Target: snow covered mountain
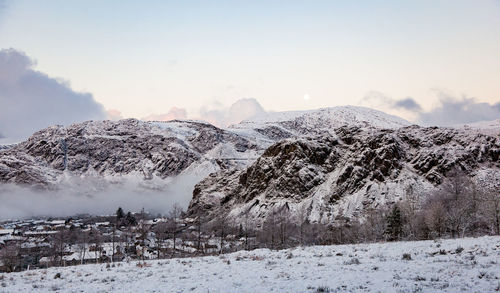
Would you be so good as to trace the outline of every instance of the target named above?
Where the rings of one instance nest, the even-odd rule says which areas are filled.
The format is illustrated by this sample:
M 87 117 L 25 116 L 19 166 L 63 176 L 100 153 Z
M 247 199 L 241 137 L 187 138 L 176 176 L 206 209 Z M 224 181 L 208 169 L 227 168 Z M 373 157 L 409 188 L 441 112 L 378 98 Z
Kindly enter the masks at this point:
M 182 183 L 182 197 L 192 197 L 188 214 L 203 212 L 212 215 L 226 214 L 238 221 L 247 213 L 257 221 L 261 221 L 277 208 L 285 207 L 296 214 L 304 210 L 311 221 L 325 221 L 333 219 L 336 215 L 359 216 L 368 208 L 393 202 L 402 196 L 410 187 L 418 191 L 434 189 L 449 169 L 457 165 L 466 170 L 474 179 L 499 186 L 499 136 L 483 129 L 481 125 L 456 128 L 423 128 L 411 125 L 408 121 L 369 108 L 346 106 L 307 111 L 271 113 L 245 121 L 223 130 L 201 121 L 146 122 L 133 119 L 117 121 L 90 121 L 66 126 L 54 126 L 37 132 L 24 142 L 0 148 L 0 183 L 41 188 L 45 190 L 86 189 L 89 195 L 108 186 L 133 182 L 140 188 L 162 192 L 169 186 Z
M 500 119 L 489 121 L 484 121 L 466 124 L 460 125 L 455 126 L 455 128 L 468 130 L 491 135 L 500 135 Z
M 466 171 L 477 182 L 483 186 L 490 185 L 498 190 L 500 186 L 500 137 L 448 128 L 410 126 L 397 129 L 370 129 L 353 126 L 345 126 L 332 130 L 334 134 L 311 137 L 296 137 L 280 141 L 270 147 L 253 164 L 242 170 L 226 170 L 211 175 L 196 185 L 188 212 L 191 216 L 200 213 L 213 218 L 226 214 L 235 223 L 251 220 L 258 223 L 278 212 L 287 211 L 292 216 L 305 216 L 311 222 L 333 222 L 337 216 L 361 218 L 368 209 L 396 202 L 412 191 L 417 197 L 425 191 L 431 191 L 442 182 L 447 172 L 456 167 Z
M 165 180 L 183 174 L 196 174 L 200 179 L 212 172 L 232 168 L 241 168 L 253 162 L 268 146 L 286 137 L 327 133 L 334 127 L 345 125 L 392 128 L 410 124 L 402 119 L 366 108 L 348 107 L 337 107 L 310 111 L 274 113 L 256 120 L 246 121 L 225 130 L 200 121 L 145 122 L 133 119 L 117 121 L 91 121 L 75 124 L 67 127 L 54 126 L 37 132 L 26 141 L 19 144 L 0 148 L 0 182 L 31 185 L 46 188 L 57 188 L 69 176 L 92 176 L 105 177 L 112 181 L 124 176 L 139 178 L 147 183 L 153 179 Z
M 399 117 L 387 114 L 383 112 L 365 107 L 345 106 L 323 108 L 318 110 L 279 112 L 272 112 L 243 121 L 238 124 L 230 126 L 229 130 L 260 142 L 274 142 L 281 139 L 299 136 L 308 136 L 333 134 L 333 129 L 343 126 L 356 126 L 364 128 L 374 128 L 393 129 L 411 125 L 411 123 Z
M 68 176 L 97 176 L 112 179 L 125 175 L 139 178 L 147 182 L 155 178 L 166 179 L 177 176 L 184 172 L 207 174 L 223 168 L 235 167 L 249 157 L 256 157 L 256 153 L 261 152 L 258 146 L 249 140 L 238 135 L 215 127 L 209 124 L 195 121 L 144 122 L 133 119 L 114 121 L 91 121 L 72 125 L 67 127 L 55 126 L 37 132 L 26 141 L 0 151 L 0 182 L 33 185 L 44 188 L 56 188 Z M 220 157 L 229 157 L 235 160 L 221 160 Z

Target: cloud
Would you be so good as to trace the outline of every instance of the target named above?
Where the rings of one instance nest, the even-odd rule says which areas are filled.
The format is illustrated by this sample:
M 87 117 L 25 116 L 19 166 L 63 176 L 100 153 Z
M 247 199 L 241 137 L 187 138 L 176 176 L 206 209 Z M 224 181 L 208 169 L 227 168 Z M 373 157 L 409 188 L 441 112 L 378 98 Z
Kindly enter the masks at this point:
M 7 1 L 5 0 L 0 0 L 0 22 L 2 19 L 1 20 L 1 15 L 7 8 Z
M 493 104 L 477 102 L 474 98 L 470 98 L 466 97 L 458 98 L 448 95 L 442 92 L 437 92 L 439 101 L 439 105 L 428 111 L 424 111 L 420 104 L 414 99 L 410 97 L 397 100 L 378 92 L 369 92 L 359 103 L 376 108 L 380 108 L 384 110 L 403 110 L 415 117 L 413 120 L 419 124 L 426 126 L 449 126 L 500 119 L 500 102 Z
M 86 213 L 96 215 L 109 215 L 114 213 L 119 206 L 126 210 L 139 212 L 142 208 L 153 214 L 167 214 L 175 202 L 185 209 L 187 208 L 191 199 L 194 186 L 208 174 L 208 172 L 198 174 L 182 174 L 170 180 L 164 180 L 157 178 L 151 179 L 155 182 L 143 181 L 133 176 L 116 177 L 111 184 L 99 176 L 66 176 L 59 184 L 57 190 L 41 190 L 13 184 L 0 184 L 0 220 L 27 218 L 38 216 L 71 216 L 77 214 Z
M 413 98 L 409 97 L 400 100 L 396 100 L 380 92 L 375 91 L 371 91 L 365 95 L 365 97 L 359 102 L 363 105 L 376 108 L 384 108 L 401 109 L 409 111 L 419 112 L 423 109 L 421 107 Z
M 88 93 L 74 92 L 66 82 L 51 77 L 33 69 L 35 62 L 24 53 L 13 49 L 2 49 L 0 53 L 0 132 L 9 139 L 21 139 L 27 137 L 37 130 L 56 124 L 68 124 L 80 121 L 104 119 L 107 117 L 104 107 L 99 103 L 95 101 L 92 95 Z
M 424 125 L 448 126 L 460 124 L 464 124 L 482 121 L 488 121 L 500 119 L 500 102 L 492 105 L 488 103 L 484 103 L 476 102 L 475 99 L 463 97 L 462 99 L 458 99 L 448 96 L 442 95 L 441 93 L 440 105 L 428 112 L 422 112 L 419 116 L 419 122 Z
M 361 99 L 360 104 L 363 105 L 370 107 L 376 108 L 385 107 L 393 107 L 395 100 L 380 92 L 376 91 L 370 91 Z
M 257 100 L 253 98 L 244 98 L 236 101 L 229 107 L 224 107 L 221 103 L 216 101 L 210 106 L 202 106 L 197 115 L 188 115 L 187 110 L 183 108 L 172 107 L 166 114 L 153 114 L 143 118 L 142 120 L 151 121 L 166 121 L 180 119 L 178 120 L 192 119 L 205 121 L 219 127 L 226 127 L 230 125 L 235 124 L 247 119 L 266 113 L 266 112 Z
M 114 121 L 120 120 L 124 118 L 121 113 L 121 112 L 115 109 L 110 109 L 106 111 L 107 117 L 107 119 Z
M 242 99 L 239 99 L 228 108 L 209 110 L 203 107 L 200 111 L 200 119 L 204 120 L 213 124 L 220 127 L 226 127 L 230 125 L 235 124 L 247 119 L 266 113 L 266 112 L 257 100 L 253 98 L 246 98 Z
M 174 107 L 172 107 L 167 113 L 163 114 L 153 114 L 143 118 L 143 120 L 150 121 L 167 121 L 179 119 L 181 120 L 183 119 L 187 119 L 187 113 L 186 109 Z
M 393 107 L 398 108 L 400 108 L 411 111 L 415 111 L 419 112 L 423 109 L 421 107 L 413 98 L 410 97 L 400 100 L 394 102 Z
M 252 98 L 245 99 L 241 99 L 232 104 L 227 112 L 226 121 L 228 125 L 241 122 L 242 121 L 265 113 L 265 111 L 258 101 Z

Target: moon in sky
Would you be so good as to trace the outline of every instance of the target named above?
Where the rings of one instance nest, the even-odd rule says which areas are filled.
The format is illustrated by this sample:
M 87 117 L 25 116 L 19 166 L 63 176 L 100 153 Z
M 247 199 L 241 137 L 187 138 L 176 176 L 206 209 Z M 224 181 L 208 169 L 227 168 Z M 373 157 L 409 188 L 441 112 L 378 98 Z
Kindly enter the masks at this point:
M 306 95 L 305 93 L 303 99 L 306 101 L 310 100 L 310 98 L 311 98 L 309 94 L 306 93 Z

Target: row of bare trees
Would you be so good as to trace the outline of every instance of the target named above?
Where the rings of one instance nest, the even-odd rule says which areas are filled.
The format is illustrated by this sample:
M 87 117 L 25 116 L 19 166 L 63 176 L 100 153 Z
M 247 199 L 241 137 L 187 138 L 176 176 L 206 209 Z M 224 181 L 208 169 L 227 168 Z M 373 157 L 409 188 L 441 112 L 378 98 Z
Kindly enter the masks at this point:
M 444 237 L 458 237 L 488 235 L 500 235 L 500 190 L 487 186 L 477 186 L 464 172 L 453 170 L 448 175 L 439 188 L 429 193 L 419 193 L 410 186 L 406 189 L 405 199 L 390 206 L 366 211 L 365 217 L 359 221 L 354 221 L 339 215 L 333 223 L 325 223 L 321 224 L 308 222 L 306 209 L 297 211 L 291 214 L 287 205 L 273 210 L 261 227 L 251 227 L 246 220 L 240 225 L 239 236 L 245 238 L 245 248 L 265 247 L 273 249 L 279 249 L 299 245 L 330 244 L 357 243 L 364 242 L 432 239 Z M 219 228 L 218 233 L 222 243 L 224 229 Z M 218 219 L 219 226 L 227 221 Z M 254 242 L 248 245 L 249 235 Z
M 473 183 L 464 173 L 454 171 L 444 182 L 439 190 L 434 192 L 426 197 L 424 202 L 419 206 L 409 200 L 405 201 L 400 204 L 404 222 L 403 229 L 403 237 L 413 239 L 424 239 L 440 237 L 458 237 L 484 235 L 489 234 L 500 235 L 500 190 L 486 187 L 481 187 Z
M 329 243 L 350 243 L 380 241 L 413 240 L 420 240 L 447 237 L 453 238 L 458 237 L 488 235 L 500 235 L 500 190 L 487 186 L 477 186 L 465 173 L 458 171 L 451 171 L 438 189 L 427 194 L 423 193 L 418 193 L 410 186 L 406 191 L 405 199 L 396 203 L 391 207 L 368 210 L 365 218 L 359 222 L 350 222 L 346 219 L 339 218 L 336 225 L 330 225 L 325 231 L 331 236 L 323 237 Z

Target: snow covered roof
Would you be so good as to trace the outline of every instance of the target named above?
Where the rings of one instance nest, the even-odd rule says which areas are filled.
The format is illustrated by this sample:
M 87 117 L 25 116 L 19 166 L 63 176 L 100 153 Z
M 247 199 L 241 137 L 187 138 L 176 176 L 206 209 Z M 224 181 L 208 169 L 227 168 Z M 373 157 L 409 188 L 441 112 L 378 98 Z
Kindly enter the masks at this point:
M 65 220 L 52 220 L 54 221 L 50 221 L 49 224 L 54 225 L 58 225 L 65 224 Z
M 13 233 L 14 231 L 14 229 L 0 229 L 0 235 L 9 235 Z
M 107 226 L 111 223 L 108 221 L 104 222 L 99 222 L 95 223 L 95 226 Z
M 75 261 L 73 260 L 79 261 L 83 259 L 84 260 L 90 260 L 101 257 L 97 251 L 86 251 L 85 254 L 79 252 L 75 252 L 69 255 L 67 255 L 63 256 L 63 260 L 68 261 Z
M 24 235 L 32 236 L 41 235 L 55 234 L 59 232 L 57 231 L 28 231 L 24 232 Z

